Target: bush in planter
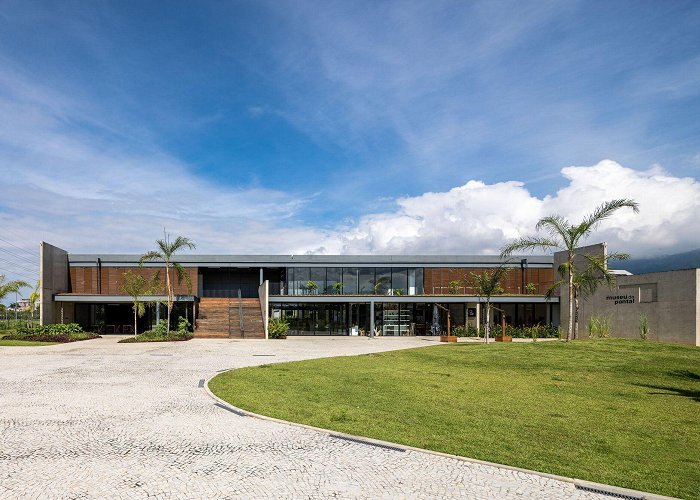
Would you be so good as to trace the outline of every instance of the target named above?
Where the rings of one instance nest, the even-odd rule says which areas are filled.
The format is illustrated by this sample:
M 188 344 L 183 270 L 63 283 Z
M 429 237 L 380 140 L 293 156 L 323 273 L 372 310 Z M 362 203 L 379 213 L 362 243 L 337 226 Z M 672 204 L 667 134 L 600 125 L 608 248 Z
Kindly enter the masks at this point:
M 451 334 L 458 337 L 465 337 L 469 336 L 469 332 L 467 327 L 463 325 L 459 326 L 458 326 L 451 329 Z
M 268 325 L 268 337 L 271 339 L 285 339 L 290 326 L 286 319 L 280 318 L 271 318 Z
M 534 339 L 543 338 L 557 338 L 559 335 L 559 330 L 557 326 L 537 324 L 538 325 L 519 327 L 507 325 L 506 329 L 506 335 L 510 335 L 514 338 L 530 338 Z
M 191 340 L 194 336 L 192 332 L 186 331 L 184 334 L 177 331 L 172 331 L 165 335 L 157 334 L 152 329 L 135 337 L 131 336 L 120 340 L 119 343 L 128 343 L 151 342 L 162 342 L 185 341 Z
M 55 342 L 64 343 L 99 338 L 100 336 L 92 333 L 86 332 L 76 323 L 61 324 L 39 325 L 29 329 L 25 326 L 18 328 L 16 334 L 8 335 L 4 337 L 7 340 L 24 340 L 42 342 Z
M 169 332 L 167 321 L 160 319 L 162 320 L 159 320 L 155 327 L 149 332 L 144 332 L 147 333 L 151 333 L 151 331 L 153 335 L 160 336 L 167 336 Z
M 190 323 L 186 318 L 182 317 L 180 317 L 178 322 L 178 326 L 176 332 L 177 334 L 181 336 L 185 336 L 190 333 L 190 328 L 191 324 Z

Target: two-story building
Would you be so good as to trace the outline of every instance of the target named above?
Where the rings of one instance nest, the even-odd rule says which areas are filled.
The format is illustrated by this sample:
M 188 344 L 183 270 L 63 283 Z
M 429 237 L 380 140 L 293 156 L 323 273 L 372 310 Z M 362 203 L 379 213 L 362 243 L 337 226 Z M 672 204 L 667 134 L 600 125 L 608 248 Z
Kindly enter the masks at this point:
M 284 317 L 290 322 L 290 335 L 430 335 L 446 330 L 448 313 L 451 326 L 470 325 L 478 328 L 482 318 L 483 300 L 472 286 L 472 275 L 504 265 L 509 268 L 502 283 L 504 291 L 491 299 L 497 308 L 493 322 L 499 323 L 503 314 L 507 323 L 518 325 L 559 323 L 559 298 L 545 300 L 544 293 L 553 281 L 553 256 L 534 256 L 512 259 L 507 263 L 497 256 L 437 255 L 389 255 L 379 256 L 345 255 L 183 255 L 176 258 L 184 268 L 190 280 L 175 281 L 175 302 L 173 318 L 186 317 L 194 326 L 195 335 L 201 337 L 264 338 L 269 317 Z M 41 248 L 41 323 L 76 322 L 86 329 L 106 333 L 131 333 L 133 326 L 132 300 L 122 289 L 125 274 L 129 271 L 142 275 L 149 280 L 157 273 L 164 277 L 163 263 L 149 262 L 139 265 L 139 255 L 105 254 L 73 254 L 42 241 Z M 146 298 L 151 302 L 146 315 L 139 320 L 139 330 L 144 331 L 166 316 L 162 293 Z

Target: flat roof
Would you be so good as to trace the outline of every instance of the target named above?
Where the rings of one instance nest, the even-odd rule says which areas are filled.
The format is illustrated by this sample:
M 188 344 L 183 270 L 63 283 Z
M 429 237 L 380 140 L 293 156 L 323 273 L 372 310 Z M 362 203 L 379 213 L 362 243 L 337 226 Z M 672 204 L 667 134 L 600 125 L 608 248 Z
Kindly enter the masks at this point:
M 212 255 L 180 254 L 176 256 L 176 261 L 186 267 L 298 267 L 302 266 L 315 267 L 368 267 L 373 266 L 396 267 L 467 267 L 498 266 L 505 261 L 498 255 L 296 255 Z M 68 254 L 69 264 L 74 266 L 87 265 L 92 266 L 97 264 L 98 258 L 102 266 L 110 267 L 138 265 L 140 254 Z M 551 267 L 553 263 L 553 256 L 539 255 L 530 255 L 526 256 L 513 256 L 508 260 L 513 267 L 519 267 L 522 259 L 527 259 L 528 267 Z M 156 261 L 144 264 L 150 267 L 162 265 Z

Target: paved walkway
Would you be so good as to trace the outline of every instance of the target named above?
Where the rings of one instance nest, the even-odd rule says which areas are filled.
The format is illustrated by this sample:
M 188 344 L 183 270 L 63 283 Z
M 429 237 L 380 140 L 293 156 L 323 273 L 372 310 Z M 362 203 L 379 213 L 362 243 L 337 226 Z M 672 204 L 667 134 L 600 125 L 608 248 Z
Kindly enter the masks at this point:
M 217 407 L 198 382 L 222 370 L 265 363 L 433 345 L 433 341 L 417 338 L 291 338 L 285 341 L 193 340 L 189 342 L 162 344 L 116 344 L 115 337 L 48 347 L 0 347 L 0 498 L 147 498 L 331 498 L 596 498 L 594 494 L 575 489 L 572 484 L 528 474 L 411 451 L 399 452 L 341 440 L 320 432 L 238 415 Z

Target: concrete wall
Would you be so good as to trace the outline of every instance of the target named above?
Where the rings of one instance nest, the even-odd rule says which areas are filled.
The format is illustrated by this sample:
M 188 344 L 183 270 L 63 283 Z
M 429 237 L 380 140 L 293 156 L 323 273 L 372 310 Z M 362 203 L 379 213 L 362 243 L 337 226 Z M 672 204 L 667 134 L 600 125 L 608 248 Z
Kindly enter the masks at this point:
M 617 277 L 617 285 L 612 291 L 604 285 L 582 305 L 580 317 L 581 327 L 581 337 L 588 335 L 587 325 L 590 318 L 596 316 L 609 318 L 612 324 L 612 335 L 617 337 L 640 338 L 640 316 L 647 314 L 650 330 L 650 339 L 696 345 L 700 345 L 700 297 L 698 293 L 700 278 L 700 269 L 683 270 L 643 274 Z
M 40 294 L 40 325 L 56 323 L 61 321 L 60 312 L 60 307 L 55 304 L 53 300 L 54 293 L 64 293 L 69 291 L 69 276 L 68 255 L 66 251 L 42 241 L 40 244 L 40 277 L 41 281 Z M 65 320 L 65 305 L 64 307 L 64 322 Z
M 592 317 L 608 318 L 612 327 L 612 337 L 640 338 L 640 318 L 645 314 L 648 319 L 650 330 L 649 339 L 696 345 L 700 345 L 700 269 L 683 270 L 616 277 L 616 285 L 612 290 L 603 283 L 591 297 L 580 300 L 579 319 L 579 338 L 589 338 L 588 323 Z M 564 285 L 560 290 L 561 312 L 561 327 L 566 331 L 569 315 L 568 288 Z M 576 251 L 581 255 L 607 255 L 607 248 L 604 243 L 580 248 Z M 566 258 L 565 252 L 557 252 L 554 257 L 555 271 Z M 577 257 L 576 264 L 579 269 L 585 269 L 587 262 L 584 257 Z

